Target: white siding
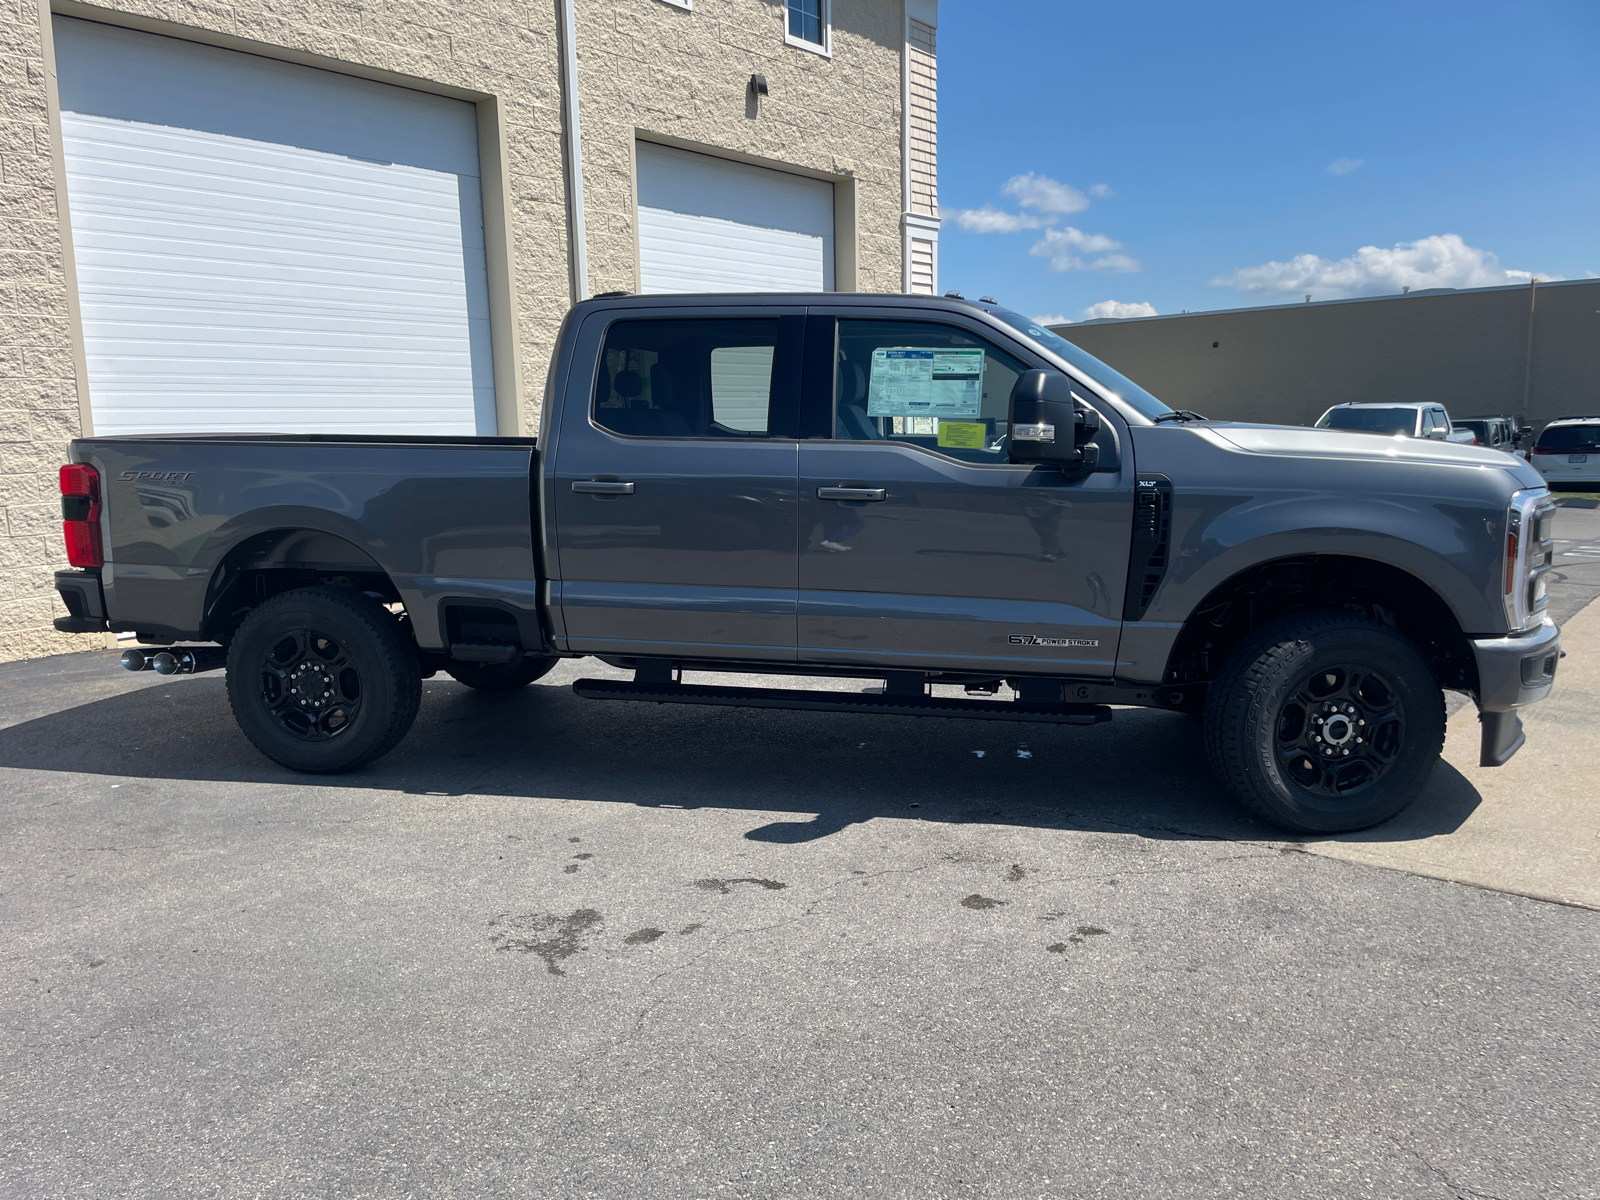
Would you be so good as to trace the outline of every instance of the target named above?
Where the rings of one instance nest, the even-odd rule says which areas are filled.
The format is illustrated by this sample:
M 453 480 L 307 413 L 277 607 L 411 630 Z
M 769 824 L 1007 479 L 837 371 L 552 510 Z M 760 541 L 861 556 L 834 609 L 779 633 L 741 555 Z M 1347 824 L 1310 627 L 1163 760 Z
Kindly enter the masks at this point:
M 834 288 L 833 187 L 824 181 L 642 142 L 637 147 L 641 290 L 647 293 L 826 291 Z
M 910 270 L 909 291 L 914 294 L 932 295 L 935 291 L 936 282 L 935 263 L 935 243 L 922 238 L 910 238 L 909 242 L 910 252 Z
M 96 433 L 255 431 L 468 434 L 496 432 L 475 115 L 470 104 L 217 48 L 56 17 L 68 191 L 93 415 Z
M 909 92 L 908 125 L 910 180 L 910 211 L 924 216 L 937 216 L 937 83 L 936 28 L 913 18 L 908 20 L 908 42 Z

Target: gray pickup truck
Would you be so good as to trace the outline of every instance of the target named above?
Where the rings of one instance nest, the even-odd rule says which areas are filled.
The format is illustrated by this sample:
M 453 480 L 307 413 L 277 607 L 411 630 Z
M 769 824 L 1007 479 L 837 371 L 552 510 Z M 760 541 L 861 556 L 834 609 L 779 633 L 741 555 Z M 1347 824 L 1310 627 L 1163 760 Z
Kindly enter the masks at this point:
M 1559 656 L 1559 630 L 1543 611 L 1554 505 L 1532 468 L 1494 450 L 1341 431 L 1214 422 L 1168 406 L 1060 337 L 999 306 L 920 296 L 825 295 L 597 297 L 569 312 L 550 365 L 538 439 L 251 435 L 105 437 L 74 441 L 61 481 L 70 562 L 56 583 L 69 611 L 59 628 L 137 633 L 123 665 L 177 674 L 226 667 L 229 700 L 242 731 L 270 759 L 301 772 L 350 771 L 395 747 L 418 713 L 422 679 L 442 670 L 475 689 L 517 689 L 565 658 L 592 655 L 634 676 L 575 682 L 581 697 L 1075 724 L 1109 721 L 1118 705 L 1201 715 L 1210 763 L 1244 805 L 1278 825 L 1306 833 L 1358 829 L 1391 817 L 1420 793 L 1442 750 L 1445 688 L 1470 694 L 1480 711 L 1482 763 L 1503 764 L 1525 741 L 1516 709 L 1547 696 Z M 795 676 L 794 689 L 685 683 L 684 671 Z M 805 690 L 805 676 L 880 681 L 880 688 Z

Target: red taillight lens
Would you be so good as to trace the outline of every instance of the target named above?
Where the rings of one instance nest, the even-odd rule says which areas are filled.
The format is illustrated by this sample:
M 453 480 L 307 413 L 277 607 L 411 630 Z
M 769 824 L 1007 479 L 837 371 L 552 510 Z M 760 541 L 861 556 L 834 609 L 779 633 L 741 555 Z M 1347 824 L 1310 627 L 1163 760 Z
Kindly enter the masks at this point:
M 1555 452 L 1548 447 L 1536 445 L 1532 449 L 1531 453 L 1538 455 L 1548 455 Z
M 97 568 L 105 565 L 99 524 L 100 516 L 100 482 L 97 470 L 88 464 L 74 463 L 61 466 L 59 478 L 62 501 L 63 528 L 69 563 L 74 567 Z

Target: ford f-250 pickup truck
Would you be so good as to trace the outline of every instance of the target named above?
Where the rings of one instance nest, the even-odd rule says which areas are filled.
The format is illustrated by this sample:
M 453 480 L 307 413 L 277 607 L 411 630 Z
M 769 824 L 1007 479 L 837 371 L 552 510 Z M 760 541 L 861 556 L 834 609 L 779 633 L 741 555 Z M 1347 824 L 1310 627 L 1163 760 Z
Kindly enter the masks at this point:
M 1136 384 L 1030 320 L 993 305 L 921 296 L 822 295 L 598 297 L 571 310 L 552 355 L 538 439 L 246 435 L 95 437 L 74 442 L 61 481 L 70 562 L 56 584 L 70 612 L 59 628 L 137 633 L 123 665 L 172 673 L 226 667 L 230 705 L 245 735 L 268 757 L 299 772 L 350 771 L 395 747 L 418 713 L 422 679 L 442 670 L 475 689 L 520 688 L 566 657 L 592 655 L 635 676 L 576 682 L 588 698 L 1083 724 L 1109 720 L 1116 706 L 1148 706 L 1201 715 L 1210 763 L 1243 804 L 1279 826 L 1315 833 L 1362 828 L 1390 817 L 1420 793 L 1442 750 L 1445 688 L 1470 694 L 1480 711 L 1482 763 L 1503 764 L 1525 741 L 1516 709 L 1548 694 L 1559 655 L 1559 629 L 1543 614 L 1554 505 L 1533 469 L 1495 450 L 1350 432 L 1214 422 L 1169 408 Z M 859 692 L 684 683 L 684 670 L 882 681 Z

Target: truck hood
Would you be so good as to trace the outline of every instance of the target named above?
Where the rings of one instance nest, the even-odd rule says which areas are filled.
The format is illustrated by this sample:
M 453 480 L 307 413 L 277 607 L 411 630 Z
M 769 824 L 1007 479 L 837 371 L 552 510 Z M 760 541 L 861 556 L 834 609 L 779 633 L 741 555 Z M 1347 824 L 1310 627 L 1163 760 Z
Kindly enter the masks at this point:
M 1474 445 L 1305 427 L 1226 423 L 1215 423 L 1196 429 L 1225 448 L 1275 456 L 1378 461 L 1384 460 L 1463 467 L 1498 468 L 1511 472 L 1524 487 L 1543 487 L 1543 480 L 1526 462 L 1502 451 Z

